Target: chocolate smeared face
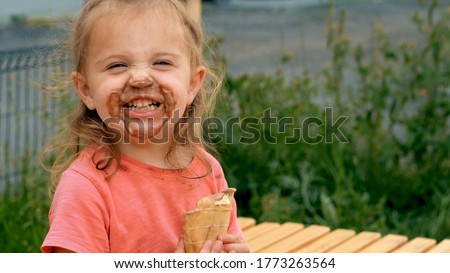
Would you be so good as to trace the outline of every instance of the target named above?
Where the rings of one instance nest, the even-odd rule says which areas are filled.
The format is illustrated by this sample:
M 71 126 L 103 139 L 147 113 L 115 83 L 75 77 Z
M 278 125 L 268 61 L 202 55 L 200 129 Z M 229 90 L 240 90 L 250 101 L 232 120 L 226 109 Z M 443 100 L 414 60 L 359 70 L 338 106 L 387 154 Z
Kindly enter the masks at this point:
M 112 118 L 118 118 L 123 122 L 125 131 L 131 136 L 141 139 L 145 138 L 149 139 L 158 134 L 166 122 L 170 120 L 176 105 L 176 102 L 172 91 L 167 87 L 153 83 L 150 87 L 143 90 L 132 88 L 123 92 L 118 91 L 111 93 L 108 102 L 108 111 Z
M 86 106 L 91 110 L 95 110 L 101 120 L 108 128 L 108 133 L 105 141 L 117 143 L 120 149 L 130 149 L 142 144 L 168 144 L 173 138 L 176 129 L 175 125 L 183 116 L 188 106 L 192 104 L 203 83 L 206 69 L 202 66 L 193 67 L 190 51 L 185 38 L 179 33 L 184 33 L 181 22 L 167 22 L 166 13 L 149 9 L 139 10 L 133 6 L 131 12 L 123 12 L 123 10 L 105 9 L 93 24 L 83 70 L 74 72 L 73 77 L 74 86 Z

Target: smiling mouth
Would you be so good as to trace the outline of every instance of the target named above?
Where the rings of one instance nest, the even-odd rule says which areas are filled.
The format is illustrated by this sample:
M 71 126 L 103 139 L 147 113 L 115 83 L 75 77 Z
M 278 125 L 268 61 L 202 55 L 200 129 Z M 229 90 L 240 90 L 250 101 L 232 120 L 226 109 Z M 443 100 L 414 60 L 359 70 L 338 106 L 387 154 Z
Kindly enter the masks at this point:
M 157 89 L 158 93 L 153 93 L 152 95 L 133 92 L 124 92 L 120 91 L 111 93 L 107 103 L 108 111 L 111 117 L 120 119 L 123 123 L 126 131 L 129 135 L 141 139 L 146 138 L 148 139 L 158 134 L 162 128 L 168 121 L 168 119 L 164 121 L 163 114 L 170 118 L 172 115 L 175 108 L 176 102 L 174 98 L 173 93 L 170 89 L 165 86 L 158 86 Z
M 124 105 L 124 107 L 128 109 L 130 111 L 144 112 L 149 111 L 153 111 L 157 109 L 162 105 L 160 102 L 156 102 L 149 100 L 135 100 Z

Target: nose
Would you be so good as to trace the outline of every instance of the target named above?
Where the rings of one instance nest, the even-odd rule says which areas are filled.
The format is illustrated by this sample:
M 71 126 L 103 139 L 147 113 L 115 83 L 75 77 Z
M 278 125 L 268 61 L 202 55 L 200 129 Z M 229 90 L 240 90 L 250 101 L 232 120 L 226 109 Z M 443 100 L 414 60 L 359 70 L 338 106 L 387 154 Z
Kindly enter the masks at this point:
M 138 88 L 146 88 L 152 86 L 154 83 L 151 76 L 150 75 L 149 71 L 147 71 L 147 69 L 140 68 L 142 69 L 132 69 L 131 74 L 129 80 L 129 84 L 131 87 Z

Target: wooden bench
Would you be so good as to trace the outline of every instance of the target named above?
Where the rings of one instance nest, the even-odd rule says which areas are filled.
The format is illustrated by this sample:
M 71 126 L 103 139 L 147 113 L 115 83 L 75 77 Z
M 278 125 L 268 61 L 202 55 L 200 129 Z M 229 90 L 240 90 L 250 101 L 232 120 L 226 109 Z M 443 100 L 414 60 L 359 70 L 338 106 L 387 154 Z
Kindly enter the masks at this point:
M 306 227 L 302 224 L 289 222 L 281 224 L 272 222 L 265 222 L 257 224 L 255 219 L 246 217 L 239 217 L 238 221 L 250 246 L 252 252 L 259 253 L 293 253 L 297 252 L 318 253 L 361 253 L 365 252 L 374 253 L 450 253 L 450 239 L 446 239 L 438 243 L 434 239 L 418 237 L 410 240 L 405 236 L 401 235 L 390 234 L 383 236 L 377 232 L 364 231 L 357 234 L 355 231 L 347 229 L 339 229 L 331 230 L 328 226 L 312 225 Z

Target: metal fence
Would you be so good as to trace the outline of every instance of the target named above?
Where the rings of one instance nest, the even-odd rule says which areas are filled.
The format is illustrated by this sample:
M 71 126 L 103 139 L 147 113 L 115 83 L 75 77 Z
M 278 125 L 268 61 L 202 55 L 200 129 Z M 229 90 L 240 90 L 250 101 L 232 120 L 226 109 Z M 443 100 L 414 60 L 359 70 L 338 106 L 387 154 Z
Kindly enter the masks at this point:
M 0 187 L 7 181 L 18 181 L 22 172 L 27 168 L 38 166 L 38 155 L 46 143 L 55 133 L 54 119 L 61 113 L 62 109 L 57 100 L 52 98 L 46 89 L 51 85 L 51 77 L 67 71 L 68 61 L 60 54 L 56 54 L 56 46 L 44 46 L 31 48 L 0 52 L 0 155 Z

